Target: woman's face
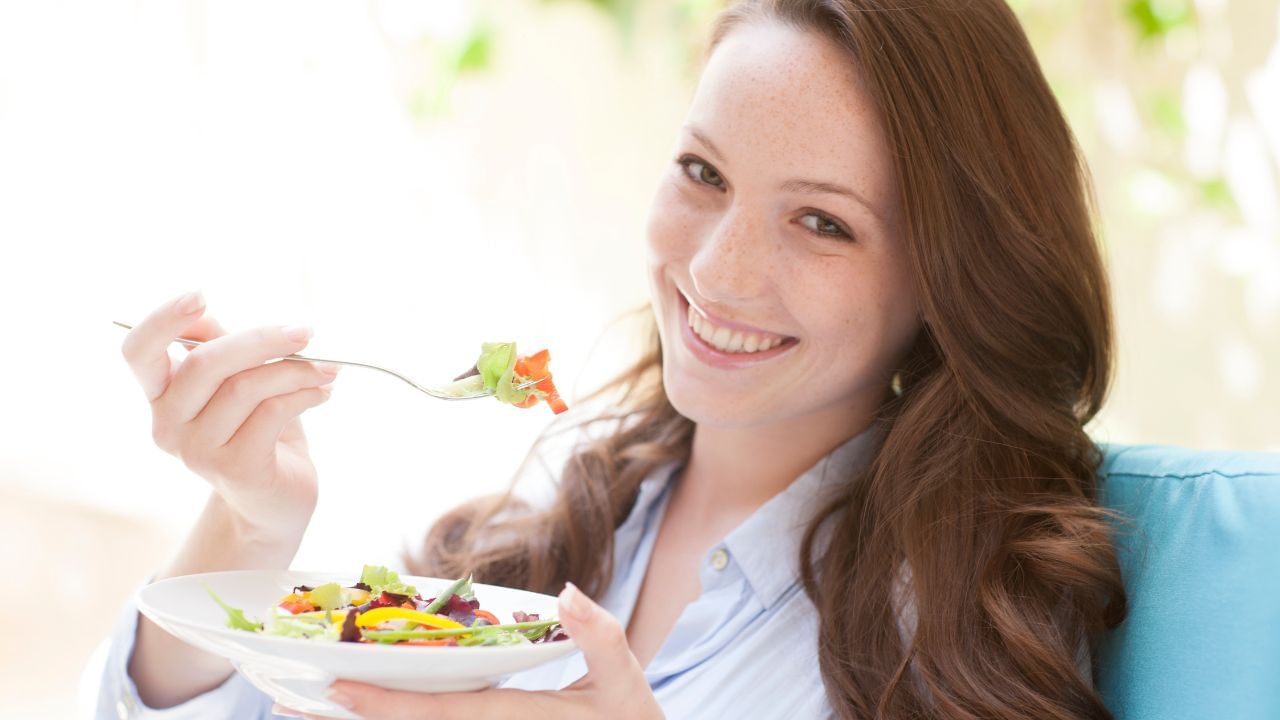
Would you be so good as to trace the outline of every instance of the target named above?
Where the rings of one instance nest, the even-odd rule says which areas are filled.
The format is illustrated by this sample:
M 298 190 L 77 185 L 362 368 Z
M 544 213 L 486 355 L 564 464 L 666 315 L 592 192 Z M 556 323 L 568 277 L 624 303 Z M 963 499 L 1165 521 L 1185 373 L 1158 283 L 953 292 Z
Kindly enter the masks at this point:
M 824 39 L 771 21 L 736 27 L 715 49 L 702 76 L 670 166 L 657 189 L 648 224 L 650 287 L 663 345 L 664 385 L 675 408 L 699 424 L 739 427 L 807 418 L 845 420 L 842 415 L 874 408 L 883 397 L 893 369 L 918 331 L 917 306 L 904 248 L 897 233 L 898 211 L 891 158 L 872 102 L 847 54 Z

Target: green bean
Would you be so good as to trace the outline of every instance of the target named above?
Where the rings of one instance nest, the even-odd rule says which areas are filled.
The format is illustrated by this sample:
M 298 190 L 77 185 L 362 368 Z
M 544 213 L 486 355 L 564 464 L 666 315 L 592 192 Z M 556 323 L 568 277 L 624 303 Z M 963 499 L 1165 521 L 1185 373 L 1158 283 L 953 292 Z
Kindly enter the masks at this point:
M 438 595 L 423 611 L 427 613 L 436 613 L 447 604 L 450 598 L 461 588 L 465 585 L 470 583 L 471 577 L 458 579 L 453 583 L 443 592 Z
M 412 639 L 436 639 L 466 635 L 482 630 L 488 632 L 504 630 L 533 630 L 540 629 L 544 631 L 553 625 L 559 624 L 559 619 L 551 618 L 546 620 L 530 621 L 525 622 L 475 627 L 409 631 L 401 630 L 389 630 L 385 631 L 363 630 L 364 637 L 371 640 L 386 642 L 393 642 Z

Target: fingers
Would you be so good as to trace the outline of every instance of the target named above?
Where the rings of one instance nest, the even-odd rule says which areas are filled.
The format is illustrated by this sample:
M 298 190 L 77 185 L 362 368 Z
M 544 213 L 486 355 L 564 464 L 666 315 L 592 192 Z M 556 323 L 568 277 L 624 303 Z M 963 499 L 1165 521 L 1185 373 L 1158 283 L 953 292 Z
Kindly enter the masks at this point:
M 198 447 L 218 448 L 226 444 L 262 402 L 277 396 L 287 395 L 303 389 L 317 387 L 332 382 L 338 372 L 338 366 L 291 361 L 281 361 L 267 364 L 239 372 L 224 381 L 204 408 L 192 422 L 191 442 Z
M 175 372 L 168 388 L 154 403 L 155 419 L 162 424 L 174 426 L 189 422 L 204 408 L 224 380 L 242 371 L 259 366 L 270 360 L 297 352 L 305 346 L 311 335 L 309 328 L 266 326 L 215 338 L 190 352 Z
M 594 684 L 608 684 L 637 680 L 644 681 L 643 671 L 629 647 L 624 629 L 614 616 L 600 607 L 571 583 L 567 583 L 559 596 L 560 621 L 570 636 L 582 650 L 588 669 L 588 675 Z
M 182 337 L 205 342 L 228 334 L 226 330 L 216 319 L 208 315 L 202 315 L 182 333 Z M 189 352 L 199 346 L 182 345 L 183 349 Z
M 414 719 L 449 720 L 460 716 L 442 704 L 437 695 L 393 691 L 357 683 L 345 683 L 340 681 L 333 684 L 326 696 L 331 702 L 353 711 L 365 720 L 410 720 Z
M 138 380 L 148 400 L 153 401 L 165 391 L 171 376 L 171 362 L 167 348 L 174 338 L 181 336 L 199 320 L 205 308 L 204 297 L 198 292 L 185 294 L 161 305 L 128 332 L 122 344 L 121 351 L 128 365 Z M 206 326 L 205 330 L 213 329 Z
M 298 390 L 294 392 L 269 398 L 260 402 L 224 447 L 237 457 L 252 458 L 269 457 L 286 423 L 299 415 L 305 410 L 323 403 L 331 396 L 331 385 Z

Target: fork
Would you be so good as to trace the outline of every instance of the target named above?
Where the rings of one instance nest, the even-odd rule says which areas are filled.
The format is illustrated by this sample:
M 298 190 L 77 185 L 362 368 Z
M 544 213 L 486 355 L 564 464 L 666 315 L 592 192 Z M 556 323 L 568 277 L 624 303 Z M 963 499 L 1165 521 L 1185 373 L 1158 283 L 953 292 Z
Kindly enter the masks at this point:
M 451 395 L 432 388 L 422 386 L 408 377 L 392 370 L 379 366 L 361 362 L 318 358 L 294 354 L 280 357 L 281 360 L 303 361 L 359 367 L 375 370 L 393 376 L 423 393 L 435 398 L 445 400 L 467 400 L 493 396 L 493 392 L 488 390 L 464 395 Z M 190 347 L 197 347 L 205 342 L 182 337 L 174 338 L 173 342 Z M 540 378 L 517 385 L 516 389 L 524 389 L 535 385 L 545 378 Z M 131 325 L 118 321 L 112 320 L 113 324 L 128 330 L 132 329 Z

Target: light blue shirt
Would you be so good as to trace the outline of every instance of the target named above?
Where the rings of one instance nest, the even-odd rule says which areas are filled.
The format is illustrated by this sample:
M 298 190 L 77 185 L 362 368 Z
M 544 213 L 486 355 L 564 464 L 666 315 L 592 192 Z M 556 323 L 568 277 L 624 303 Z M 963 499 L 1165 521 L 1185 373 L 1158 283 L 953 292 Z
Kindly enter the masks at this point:
M 876 426 L 844 442 L 762 506 L 706 553 L 700 562 L 701 595 L 685 607 L 659 651 L 645 669 L 647 679 L 668 718 L 760 717 L 832 718 L 818 666 L 816 611 L 799 582 L 799 550 L 803 533 L 819 508 L 868 458 Z M 129 606 L 113 634 L 99 705 L 99 718 L 148 718 L 168 720 L 222 717 L 271 719 L 271 700 L 237 674 L 220 687 L 174 708 L 153 711 L 141 702 L 126 669 L 136 626 L 137 610 Z M 630 621 L 679 464 L 671 463 L 657 469 L 643 481 L 630 514 L 615 532 L 614 578 L 599 603 L 625 626 Z M 503 687 L 537 690 L 564 688 L 584 675 L 587 668 L 580 652 L 570 657 L 511 676 Z

